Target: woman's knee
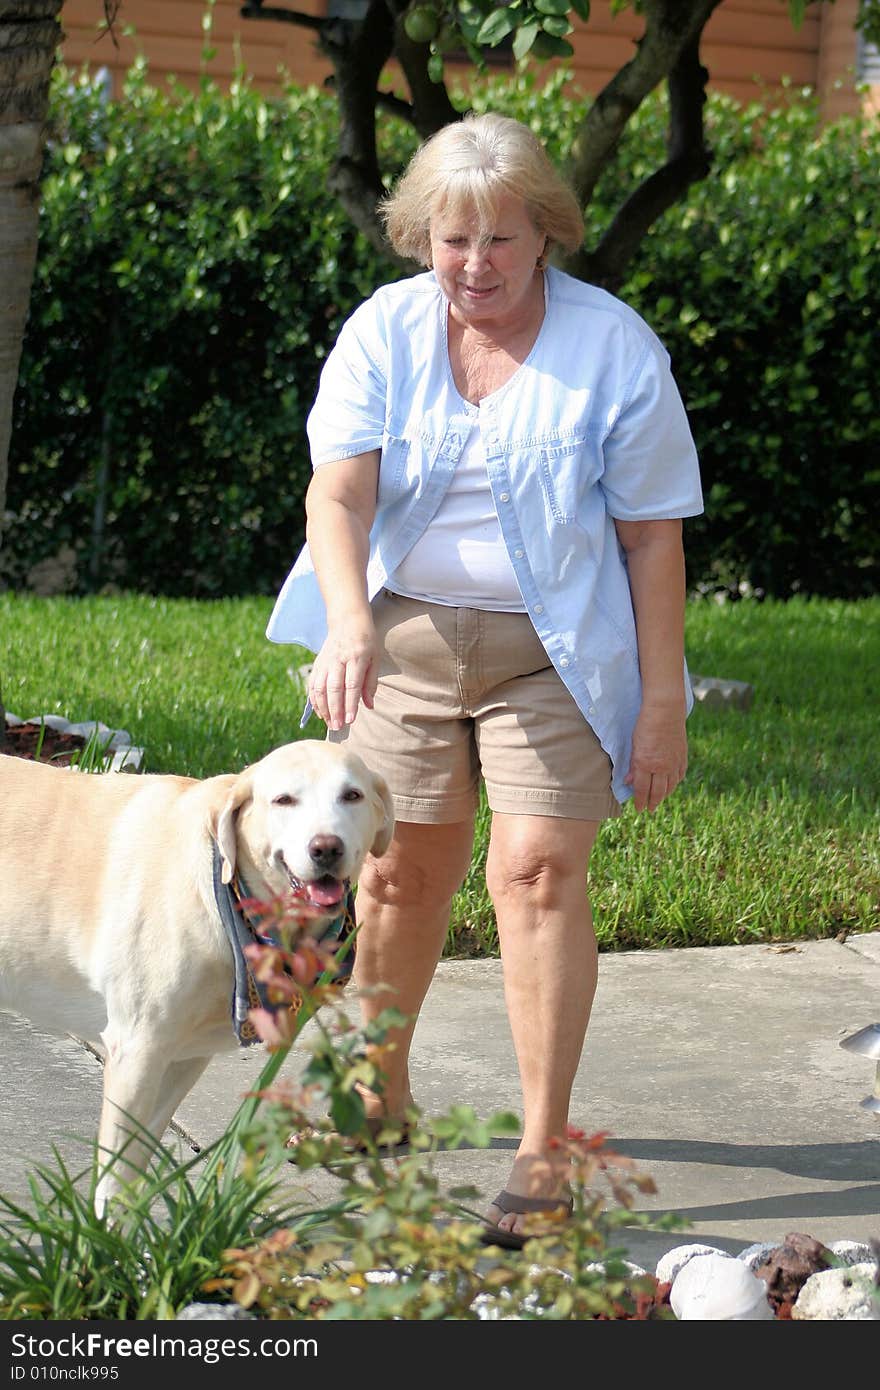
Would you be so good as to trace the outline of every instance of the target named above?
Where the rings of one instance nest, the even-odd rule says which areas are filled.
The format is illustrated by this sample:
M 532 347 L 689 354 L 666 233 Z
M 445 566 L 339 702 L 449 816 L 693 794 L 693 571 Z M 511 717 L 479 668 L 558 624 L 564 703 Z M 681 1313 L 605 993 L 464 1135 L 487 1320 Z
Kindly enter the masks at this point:
M 552 860 L 540 855 L 524 852 L 516 855 L 502 858 L 490 856 L 487 860 L 486 882 L 488 891 L 494 904 L 521 901 L 526 901 L 538 908 L 553 906 L 560 895 L 562 879 Z M 567 880 L 570 875 L 567 867 L 562 876 Z
M 541 826 L 537 833 L 510 833 L 509 829 L 491 839 L 486 868 L 487 888 L 494 903 L 499 904 L 523 902 L 540 909 L 551 908 L 568 900 L 572 892 L 586 894 L 587 869 L 594 835 L 585 829 L 581 834 L 573 833 L 567 828 L 554 835 L 553 827 Z

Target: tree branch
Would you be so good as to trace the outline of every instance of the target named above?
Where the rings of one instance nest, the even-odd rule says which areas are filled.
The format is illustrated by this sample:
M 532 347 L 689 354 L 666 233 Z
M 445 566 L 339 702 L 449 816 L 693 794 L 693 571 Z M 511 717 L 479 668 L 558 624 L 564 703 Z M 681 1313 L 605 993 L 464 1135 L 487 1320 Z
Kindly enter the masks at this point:
M 461 118 L 461 113 L 452 105 L 445 83 L 434 83 L 428 75 L 429 44 L 415 43 L 405 32 L 402 17 L 397 17 L 395 22 L 394 53 L 402 68 L 412 96 L 411 121 L 420 137 L 425 140 L 443 127 Z M 392 10 L 401 6 L 394 6 L 394 0 L 388 0 Z M 404 14 L 406 9 L 405 4 L 401 7 Z
M 317 33 L 319 46 L 334 68 L 333 84 L 339 106 L 340 130 L 337 155 L 328 174 L 328 187 L 341 201 L 352 222 L 378 250 L 390 255 L 375 208 L 385 191 L 380 174 L 376 144 L 376 109 L 379 98 L 377 90 L 380 73 L 393 51 L 394 23 L 385 0 L 370 0 L 362 20 L 318 17 L 277 6 L 265 6 L 261 0 L 251 0 L 242 7 L 241 16 L 254 19 L 271 19 L 310 28 Z
M 318 32 L 328 23 L 327 18 L 276 6 L 265 6 L 261 0 L 252 0 L 241 6 L 240 17 L 247 19 L 258 19 L 280 22 L 290 22 Z
M 699 58 L 700 39 L 698 35 L 686 44 L 669 75 L 670 114 L 667 162 L 647 178 L 622 205 L 593 252 L 583 250 L 574 257 L 568 268 L 578 276 L 612 290 L 619 286 L 628 265 L 648 230 L 661 215 L 684 195 L 690 185 L 708 176 L 712 160 L 704 138 L 703 114 L 706 98 L 705 88 L 709 75 Z
M 414 121 L 414 114 L 412 104 L 391 92 L 380 90 L 377 94 L 377 108 L 384 110 L 389 114 L 405 121 L 411 125 Z
M 371 0 L 365 15 L 359 22 L 337 22 L 320 34 L 320 47 L 333 64 L 340 119 L 338 153 L 328 176 L 328 186 L 340 200 L 355 225 L 378 250 L 388 250 L 376 213 L 376 206 L 385 191 L 380 174 L 376 144 L 376 123 L 377 89 L 380 74 L 393 49 L 393 22 L 384 0 Z
M 645 98 L 670 72 L 686 44 L 700 37 L 710 15 L 722 0 L 645 0 L 646 29 L 634 56 L 609 82 L 598 95 L 586 116 L 572 146 L 569 174 L 576 195 L 585 209 L 589 204 L 598 178 L 607 164 L 629 120 Z
M 376 144 L 376 111 L 379 106 L 410 122 L 423 139 L 459 117 L 443 84 L 431 82 L 427 69 L 429 46 L 411 41 L 402 26 L 408 0 L 370 0 L 362 20 L 324 18 L 256 0 L 250 0 L 241 7 L 241 17 L 291 23 L 316 31 L 320 48 L 335 69 L 332 84 L 338 100 L 340 119 L 339 151 L 328 176 L 328 187 L 339 198 L 353 223 L 375 247 L 393 259 L 375 209 L 385 190 L 380 174 Z M 390 93 L 377 90 L 382 68 L 391 56 L 399 58 L 413 98 L 409 103 Z

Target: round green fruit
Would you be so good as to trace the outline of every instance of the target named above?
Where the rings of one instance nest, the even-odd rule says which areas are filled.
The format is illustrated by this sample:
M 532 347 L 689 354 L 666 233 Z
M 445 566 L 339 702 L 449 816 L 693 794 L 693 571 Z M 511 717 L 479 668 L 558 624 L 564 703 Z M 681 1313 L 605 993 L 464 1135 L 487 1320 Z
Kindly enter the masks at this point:
M 406 13 L 404 20 L 404 28 L 407 35 L 414 43 L 429 43 L 436 35 L 439 28 L 439 13 L 431 6 L 417 6 Z

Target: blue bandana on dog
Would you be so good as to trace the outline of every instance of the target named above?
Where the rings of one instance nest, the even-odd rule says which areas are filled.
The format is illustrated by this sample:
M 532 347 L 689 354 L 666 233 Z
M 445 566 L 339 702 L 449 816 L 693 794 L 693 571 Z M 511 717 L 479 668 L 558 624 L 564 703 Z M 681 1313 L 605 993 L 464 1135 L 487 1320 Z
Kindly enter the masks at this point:
M 249 895 L 244 891 L 236 891 L 236 881 L 225 885 L 222 880 L 222 859 L 216 841 L 213 846 L 213 883 L 215 900 L 233 956 L 234 972 L 234 985 L 232 997 L 232 1024 L 240 1046 L 249 1046 L 260 1040 L 248 1013 L 253 1009 L 262 1008 L 273 1014 L 291 1007 L 290 1003 L 275 1003 L 270 1000 L 266 985 L 256 979 L 244 954 L 244 948 L 250 944 L 281 945 L 276 938 L 258 932 L 238 906 L 241 899 Z M 324 948 L 337 949 L 352 941 L 356 925 L 353 889 L 348 885 L 344 909 L 323 931 L 318 941 Z M 352 944 L 340 963 L 333 984 L 342 986 L 351 975 L 354 953 Z M 237 885 L 243 890 L 240 880 Z

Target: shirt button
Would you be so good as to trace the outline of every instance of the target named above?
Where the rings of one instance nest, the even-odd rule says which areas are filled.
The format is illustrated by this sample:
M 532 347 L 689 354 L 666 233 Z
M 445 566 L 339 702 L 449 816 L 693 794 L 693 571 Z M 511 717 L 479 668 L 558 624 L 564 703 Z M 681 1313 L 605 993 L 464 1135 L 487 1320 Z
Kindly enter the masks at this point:
M 514 554 L 515 558 L 519 559 L 523 558 L 524 554 L 524 550 L 520 548 L 515 550 Z
M 544 611 L 544 605 L 539 603 L 535 605 L 534 610 L 535 614 L 542 614 Z
M 589 715 L 594 716 L 596 713 L 595 707 L 591 705 L 588 711 Z
M 566 668 L 570 665 L 570 661 L 568 657 L 563 657 L 560 661 L 560 667 Z
M 505 503 L 509 501 L 509 493 L 505 492 L 502 492 L 499 497 L 499 500 Z

